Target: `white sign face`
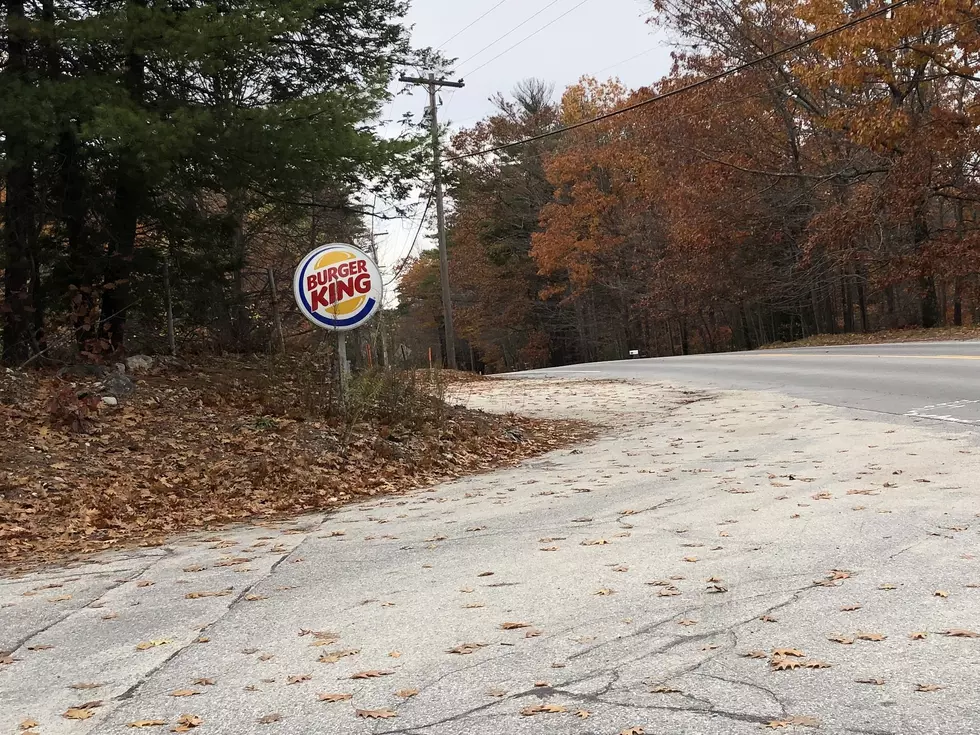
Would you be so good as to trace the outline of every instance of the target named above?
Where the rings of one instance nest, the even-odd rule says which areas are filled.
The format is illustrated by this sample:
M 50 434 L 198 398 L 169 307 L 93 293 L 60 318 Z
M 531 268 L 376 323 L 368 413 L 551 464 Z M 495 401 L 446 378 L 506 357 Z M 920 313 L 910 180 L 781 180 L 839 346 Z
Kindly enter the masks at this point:
M 639 350 L 630 350 L 629 353 L 632 356 L 639 356 Z
M 348 244 L 333 243 L 321 246 L 310 252 L 300 263 L 295 272 L 293 284 L 295 300 L 304 316 L 316 326 L 333 331 L 346 331 L 354 329 L 368 322 L 380 308 L 383 296 L 383 283 L 381 273 L 374 261 L 364 252 Z

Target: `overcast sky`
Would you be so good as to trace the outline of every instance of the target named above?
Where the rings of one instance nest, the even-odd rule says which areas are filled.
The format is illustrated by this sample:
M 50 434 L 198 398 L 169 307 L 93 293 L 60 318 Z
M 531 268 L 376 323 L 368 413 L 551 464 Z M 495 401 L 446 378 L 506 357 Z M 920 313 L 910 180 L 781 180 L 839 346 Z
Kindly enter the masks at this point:
M 554 83 L 557 99 L 564 88 L 586 74 L 602 78 L 617 77 L 631 89 L 654 82 L 669 71 L 670 57 L 666 42 L 645 20 L 651 8 L 647 0 L 413 0 L 407 23 L 413 26 L 414 46 L 440 48 L 446 56 L 457 59 L 454 79 L 463 78 L 466 86 L 459 90 L 444 89 L 439 119 L 465 128 L 494 110 L 488 98 L 496 92 L 507 93 L 521 80 L 532 76 Z M 407 220 L 376 223 L 377 228 L 390 234 L 379 239 L 380 260 L 390 267 L 408 253 L 418 222 Z M 388 117 L 397 118 L 407 111 L 421 115 L 427 104 L 427 93 L 422 88 L 410 95 L 399 96 L 388 110 Z M 435 245 L 432 240 L 425 240 L 426 227 L 416 251 Z M 484 14 L 488 14 L 462 33 L 456 34 Z

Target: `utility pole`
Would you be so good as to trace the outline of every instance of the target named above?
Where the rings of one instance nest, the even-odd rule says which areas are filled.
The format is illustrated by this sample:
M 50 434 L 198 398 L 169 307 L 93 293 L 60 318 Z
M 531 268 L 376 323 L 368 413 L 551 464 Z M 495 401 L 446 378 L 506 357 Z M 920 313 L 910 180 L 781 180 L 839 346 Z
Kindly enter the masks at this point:
M 433 154 L 433 173 L 436 202 L 440 259 L 440 270 L 444 316 L 447 364 L 450 369 L 457 369 L 451 294 L 449 279 L 445 223 L 445 217 L 437 111 L 436 88 L 445 87 L 464 88 L 464 81 L 455 82 L 444 79 L 437 79 L 431 72 L 426 78 L 401 76 L 400 81 L 404 83 L 417 84 L 427 86 L 429 94 L 429 117 Z
M 382 356 L 383 366 L 386 371 L 390 369 L 387 337 L 385 329 L 384 312 L 384 304 L 382 304 L 377 314 L 376 322 L 382 348 Z M 374 220 L 372 216 L 372 223 L 370 237 L 370 242 L 371 254 L 376 263 L 380 263 L 375 238 L 377 236 L 388 235 L 388 232 L 374 233 Z M 372 215 L 374 211 L 374 207 L 372 204 Z

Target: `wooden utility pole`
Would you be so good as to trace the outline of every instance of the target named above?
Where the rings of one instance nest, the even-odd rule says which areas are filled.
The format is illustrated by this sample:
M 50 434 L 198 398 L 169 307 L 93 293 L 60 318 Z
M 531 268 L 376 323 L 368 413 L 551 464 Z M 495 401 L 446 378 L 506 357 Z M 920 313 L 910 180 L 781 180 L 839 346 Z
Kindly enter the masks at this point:
M 429 119 L 433 153 L 433 173 L 437 212 L 438 233 L 440 257 L 440 269 L 445 329 L 447 362 L 450 369 L 456 369 L 455 341 L 446 239 L 444 202 L 437 111 L 437 88 L 443 87 L 464 88 L 464 81 L 455 82 L 444 79 L 438 79 L 431 73 L 425 78 L 401 76 L 400 82 L 427 86 L 429 94 Z

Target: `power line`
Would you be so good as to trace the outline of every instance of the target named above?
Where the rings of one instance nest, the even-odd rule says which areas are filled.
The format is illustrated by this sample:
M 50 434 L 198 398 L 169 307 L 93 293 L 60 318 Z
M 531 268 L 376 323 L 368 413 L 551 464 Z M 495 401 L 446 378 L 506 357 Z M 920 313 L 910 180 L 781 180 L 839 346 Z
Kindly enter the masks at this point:
M 657 46 L 648 49 L 623 60 L 610 65 L 594 73 L 595 77 L 605 72 L 615 68 L 653 52 L 659 50 L 662 46 Z
M 483 19 L 507 1 L 508 0 L 500 0 L 499 2 L 467 25 L 462 28 L 441 44 L 438 48 L 442 49 L 449 43 L 460 35 Z
M 524 43 L 563 18 L 589 1 L 587 0 L 582 0 L 580 2 L 554 19 L 511 46 L 474 69 L 466 73 L 466 76 L 470 76 Z
M 661 101 L 700 88 L 720 79 L 727 77 L 804 47 L 873 19 L 893 12 L 898 8 L 912 2 L 914 0 L 897 0 L 874 11 L 780 49 L 747 62 L 729 68 L 699 80 L 613 111 L 586 120 L 535 136 L 485 149 L 448 158 L 447 162 L 498 152 L 513 147 L 548 138 L 619 116 L 653 103 Z
M 463 61 L 458 63 L 455 68 L 459 68 L 460 66 L 464 65 L 504 39 L 505 38 L 519 29 L 544 12 L 562 0 L 552 0 L 551 2 L 502 35 L 497 38 Z
M 412 257 L 422 229 L 425 223 L 426 217 L 433 201 L 433 192 L 430 192 L 417 229 L 411 245 L 407 253 L 398 267 L 394 271 L 390 282 L 396 281 L 401 275 Z

